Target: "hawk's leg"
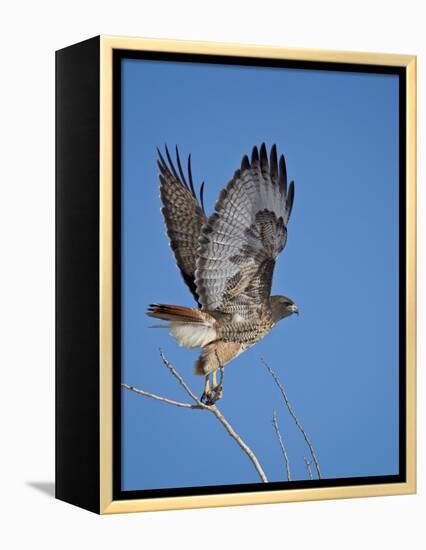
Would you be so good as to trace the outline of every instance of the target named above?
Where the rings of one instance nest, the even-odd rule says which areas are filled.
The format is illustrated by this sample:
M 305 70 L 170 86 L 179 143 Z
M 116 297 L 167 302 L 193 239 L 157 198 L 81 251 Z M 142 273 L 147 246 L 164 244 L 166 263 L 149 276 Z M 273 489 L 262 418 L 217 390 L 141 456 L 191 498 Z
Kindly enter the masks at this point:
M 223 390 L 224 366 L 220 365 L 219 370 L 220 370 L 220 374 L 219 383 L 217 383 L 217 371 L 214 371 L 213 375 L 213 379 L 212 381 L 213 385 L 212 392 L 214 392 L 216 397 L 215 400 L 216 401 L 222 398 L 223 392 Z
M 211 392 L 210 387 L 210 376 L 208 373 L 205 377 L 205 384 L 203 393 L 200 399 L 201 402 L 207 405 L 211 404 L 210 401 Z
M 217 381 L 217 370 L 210 374 L 205 377 L 205 386 L 203 394 L 201 400 L 204 404 L 209 405 L 213 405 L 217 401 L 222 398 L 223 392 L 223 374 L 224 370 L 223 366 L 220 366 L 220 379 L 218 384 Z M 210 383 L 210 375 L 211 377 L 211 386 Z

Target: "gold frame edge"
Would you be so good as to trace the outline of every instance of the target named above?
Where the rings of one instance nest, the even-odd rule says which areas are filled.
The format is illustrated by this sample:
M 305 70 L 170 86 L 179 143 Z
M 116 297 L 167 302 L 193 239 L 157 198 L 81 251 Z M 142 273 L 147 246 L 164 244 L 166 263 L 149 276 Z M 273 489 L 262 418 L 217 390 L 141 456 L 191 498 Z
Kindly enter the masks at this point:
M 99 499 L 100 507 L 99 513 L 104 513 L 112 502 L 112 481 L 113 477 L 112 456 L 113 409 L 112 405 L 113 353 L 112 343 L 113 327 L 112 294 L 113 285 L 112 276 L 112 207 L 113 203 L 112 144 L 113 129 L 112 124 L 112 46 L 100 37 L 100 149 L 99 214 L 99 261 L 99 299 L 100 315 L 99 338 L 100 422 L 100 491 Z
M 250 45 L 106 36 L 100 36 L 100 177 L 99 234 L 100 254 L 99 259 L 100 339 L 99 343 L 100 363 L 100 513 L 104 514 L 257 504 L 409 494 L 416 493 L 416 152 L 416 57 L 411 55 L 303 49 Z M 266 58 L 286 59 L 327 62 L 397 66 L 406 68 L 407 169 L 406 177 L 407 185 L 407 262 L 406 266 L 407 282 L 407 323 L 406 344 L 407 384 L 406 391 L 407 411 L 406 434 L 407 479 L 405 483 L 363 485 L 319 488 L 193 496 L 140 499 L 113 501 L 112 484 L 113 467 L 112 462 L 112 315 L 112 138 L 113 134 L 112 115 L 112 61 L 114 49 L 121 49 Z

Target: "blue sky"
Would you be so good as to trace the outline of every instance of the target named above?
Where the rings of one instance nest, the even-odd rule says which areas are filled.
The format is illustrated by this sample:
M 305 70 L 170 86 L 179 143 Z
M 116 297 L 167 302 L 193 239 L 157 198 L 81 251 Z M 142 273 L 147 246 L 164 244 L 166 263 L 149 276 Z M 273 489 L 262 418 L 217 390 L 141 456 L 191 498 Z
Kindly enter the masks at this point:
M 285 154 L 289 178 L 295 180 L 295 201 L 286 248 L 277 261 L 272 293 L 289 295 L 299 306 L 300 315 L 283 320 L 265 339 L 225 367 L 224 398 L 218 403 L 221 410 L 255 452 L 271 481 L 285 480 L 285 471 L 271 422 L 272 412 L 276 408 L 294 479 L 307 479 L 304 457 L 309 454 L 260 358 L 269 362 L 283 382 L 291 402 L 317 450 L 323 478 L 398 474 L 398 81 L 397 76 L 133 60 L 124 60 L 122 70 L 123 161 L 122 214 L 122 382 L 172 398 L 186 400 L 184 392 L 162 365 L 158 352 L 159 345 L 198 395 L 202 393 L 203 380 L 191 374 L 198 352 L 181 349 L 165 330 L 147 329 L 151 321 L 144 314 L 147 304 L 155 302 L 195 305 L 179 274 L 167 242 L 160 209 L 156 146 L 178 144 L 183 157 L 191 153 L 195 181 L 206 181 L 205 204 L 208 212 L 246 153 L 263 141 Z M 122 390 L 122 489 L 131 490 L 259 482 L 253 466 L 212 415 L 205 412 L 180 409 Z

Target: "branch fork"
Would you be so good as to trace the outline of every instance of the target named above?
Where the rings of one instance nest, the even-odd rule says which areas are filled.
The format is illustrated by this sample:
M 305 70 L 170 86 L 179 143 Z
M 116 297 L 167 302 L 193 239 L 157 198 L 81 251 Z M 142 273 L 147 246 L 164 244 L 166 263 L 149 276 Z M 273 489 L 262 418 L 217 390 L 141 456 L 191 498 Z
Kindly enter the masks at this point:
M 123 388 L 136 393 L 150 398 L 159 401 L 172 405 L 183 408 L 208 411 L 213 414 L 226 430 L 232 438 L 248 457 L 252 463 L 258 475 L 262 482 L 267 483 L 268 479 L 255 454 L 236 431 L 215 404 L 206 404 L 199 399 L 191 389 L 176 369 L 168 360 L 160 348 L 160 356 L 164 365 L 183 388 L 192 401 L 190 403 L 178 401 L 161 396 L 139 389 L 127 384 L 121 384 Z

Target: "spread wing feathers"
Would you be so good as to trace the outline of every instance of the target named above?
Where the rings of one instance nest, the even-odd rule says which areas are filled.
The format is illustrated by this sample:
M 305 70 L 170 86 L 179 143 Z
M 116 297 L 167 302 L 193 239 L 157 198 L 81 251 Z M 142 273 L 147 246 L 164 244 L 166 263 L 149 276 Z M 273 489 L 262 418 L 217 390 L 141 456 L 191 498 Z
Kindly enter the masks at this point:
M 255 146 L 250 160 L 244 155 L 240 169 L 236 171 L 233 178 L 221 193 L 215 207 L 215 211 L 209 218 L 201 233 L 196 275 L 196 290 L 203 309 L 208 310 L 217 310 L 224 313 L 237 314 L 247 319 L 259 313 L 262 308 L 269 308 L 273 272 L 276 258 L 285 246 L 287 235 L 287 226 L 293 205 L 294 193 L 294 182 L 287 187 L 287 178 L 285 161 L 282 155 L 278 162 L 275 144 L 271 149 L 269 159 L 263 143 L 259 151 Z
M 197 199 L 192 176 L 191 163 L 191 156 L 188 157 L 187 170 L 188 182 L 185 176 L 181 163 L 178 148 L 176 148 L 177 171 L 173 162 L 167 146 L 165 150 L 168 164 L 164 159 L 161 153 L 157 148 L 159 157 L 158 164 L 160 171 L 160 195 L 163 206 L 162 210 L 169 240 L 172 249 L 178 266 L 185 282 L 200 306 L 195 284 L 195 274 L 198 242 L 201 228 L 206 221 L 203 199 L 204 183 L 201 185 L 199 199 Z

